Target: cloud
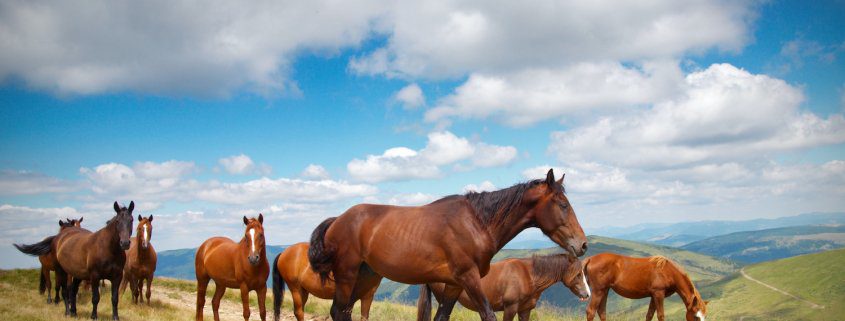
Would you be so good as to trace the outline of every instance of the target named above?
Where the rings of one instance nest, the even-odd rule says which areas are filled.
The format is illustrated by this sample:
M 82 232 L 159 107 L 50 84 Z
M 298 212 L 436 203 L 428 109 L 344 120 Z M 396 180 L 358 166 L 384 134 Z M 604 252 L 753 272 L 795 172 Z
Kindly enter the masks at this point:
M 329 173 L 322 165 L 309 164 L 300 174 L 301 177 L 309 179 L 327 179 L 331 177 Z
M 343 48 L 357 45 L 371 34 L 371 24 L 383 11 L 384 4 L 374 1 L 337 2 L 333 1 L 284 2 L 266 1 L 234 4 L 221 1 L 175 3 L 155 0 L 142 2 L 94 1 L 82 5 L 65 2 L 3 2 L 0 6 L 0 69 L 0 79 L 19 77 L 32 87 L 62 94 L 90 94 L 125 91 L 170 95 L 225 96 L 236 90 L 246 88 L 263 95 L 277 95 L 284 92 L 297 92 L 296 85 L 289 77 L 292 62 L 299 53 L 313 51 L 331 54 Z
M 648 110 L 604 118 L 594 123 L 576 127 L 571 130 L 552 132 L 549 151 L 564 162 L 586 162 L 591 161 L 625 167 L 650 168 L 667 168 L 762 157 L 774 153 L 845 142 L 845 118 L 841 115 L 832 115 L 825 119 L 799 108 L 804 97 L 800 89 L 792 86 L 781 80 L 763 75 L 756 75 L 728 64 L 715 64 L 705 70 L 694 72 L 685 77 L 683 96 L 658 103 Z
M 378 192 L 376 187 L 364 184 L 350 184 L 343 181 L 323 180 L 316 181 L 284 178 L 272 179 L 265 177 L 241 183 L 224 183 L 212 181 L 205 185 L 202 189 L 195 191 L 197 199 L 223 204 L 248 204 L 257 202 L 261 203 L 274 200 L 286 200 L 302 202 L 312 202 L 333 201 L 350 198 L 372 195 Z
M 497 190 L 496 186 L 491 182 L 489 181 L 484 181 L 477 185 L 473 184 L 469 184 L 463 187 L 462 191 L 464 192 L 462 193 L 475 192 L 488 192 Z
M 269 175 L 272 171 L 272 167 L 266 164 L 262 164 L 256 165 L 250 157 L 241 153 L 240 155 L 235 155 L 228 157 L 219 159 L 218 163 L 222 166 L 224 170 L 230 174 L 239 175 L 255 174 L 262 175 Z
M 672 58 L 691 52 L 699 52 L 712 48 L 737 52 L 750 38 L 749 24 L 753 19 L 754 2 L 695 1 L 682 4 L 669 0 L 645 3 L 635 2 L 609 4 L 601 3 L 561 3 L 557 1 L 541 1 L 526 5 L 520 2 L 492 1 L 469 3 L 447 2 L 402 3 L 391 6 L 388 14 L 382 17 L 379 31 L 389 36 L 386 45 L 350 60 L 349 68 L 357 74 L 412 78 L 445 78 L 460 77 L 471 72 L 496 73 L 538 68 L 555 68 L 589 61 L 633 61 Z
M 415 83 L 414 83 L 400 89 L 394 96 L 394 99 L 398 102 L 402 104 L 403 108 L 410 110 L 411 109 L 415 109 L 421 106 L 425 105 L 425 98 L 423 94 L 422 89 Z
M 594 163 L 576 163 L 565 167 L 559 166 L 543 165 L 525 169 L 522 173 L 523 178 L 531 180 L 544 178 L 549 169 L 554 169 L 555 179 L 560 179 L 561 175 L 565 175 L 564 184 L 567 192 L 584 193 L 616 193 L 629 191 L 633 186 L 629 180 L 626 172 L 619 168 L 612 167 Z
M 2 170 L 0 173 L 0 195 L 25 195 L 51 193 L 63 193 L 72 192 L 83 188 L 82 183 L 63 180 L 39 173 L 28 171 Z
M 429 133 L 426 147 L 419 151 L 404 147 L 397 147 L 389 149 L 380 155 L 369 155 L 364 159 L 354 159 L 347 164 L 347 169 L 352 176 L 361 181 L 372 183 L 386 181 L 398 181 L 416 179 L 427 179 L 439 177 L 441 173 L 440 165 L 454 164 L 465 169 L 472 166 L 481 167 L 501 166 L 510 162 L 516 157 L 516 148 L 509 146 L 501 146 L 470 142 L 465 138 L 459 137 L 447 131 Z M 472 165 L 465 165 L 461 162 L 470 159 Z
M 79 171 L 88 181 L 94 194 L 105 199 L 147 199 L 152 201 L 161 200 L 190 200 L 191 191 L 199 187 L 200 182 L 187 178 L 199 169 L 193 162 L 171 160 L 162 163 L 148 162 L 139 162 L 131 167 L 118 163 L 108 163 L 99 165 L 93 168 L 82 167 Z
M 440 198 L 440 197 L 434 195 L 417 192 L 415 193 L 395 194 L 389 198 L 386 202 L 386 204 L 402 206 L 418 206 L 427 204 L 432 202 Z

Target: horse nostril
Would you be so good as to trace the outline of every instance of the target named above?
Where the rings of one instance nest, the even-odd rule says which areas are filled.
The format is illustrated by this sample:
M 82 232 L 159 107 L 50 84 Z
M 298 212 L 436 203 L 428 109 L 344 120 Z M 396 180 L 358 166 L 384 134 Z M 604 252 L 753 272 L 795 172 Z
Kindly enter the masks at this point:
M 584 252 L 582 253 L 586 253 L 588 247 L 587 242 L 584 242 L 581 247 L 581 250 Z

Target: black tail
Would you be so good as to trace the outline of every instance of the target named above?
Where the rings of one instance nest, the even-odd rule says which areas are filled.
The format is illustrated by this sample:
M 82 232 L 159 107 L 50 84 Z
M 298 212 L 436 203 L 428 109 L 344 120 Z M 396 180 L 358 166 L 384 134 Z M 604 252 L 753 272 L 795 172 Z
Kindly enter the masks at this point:
M 337 218 L 336 217 L 332 217 L 325 220 L 312 232 L 308 254 L 309 262 L 312 269 L 320 275 L 321 281 L 324 284 L 328 279 L 330 271 L 331 272 L 336 253 L 335 254 L 336 249 L 325 247 L 324 238 L 327 230 L 330 226 Z
M 431 321 L 431 306 L 432 305 L 431 298 L 431 292 L 430 287 L 426 284 L 420 284 L 419 287 L 420 288 L 418 301 L 417 306 L 418 310 L 417 317 L 417 321 Z
M 46 238 L 40 242 L 28 245 L 17 244 L 13 244 L 15 248 L 16 248 L 23 253 L 33 256 L 39 256 L 44 255 L 50 253 L 51 249 L 51 244 L 55 236 L 51 236 Z
M 39 290 L 39 294 L 43 294 L 46 290 L 47 289 L 45 275 L 47 273 L 46 277 L 49 277 L 49 271 L 48 269 L 45 274 L 45 269 L 43 267 L 40 271 Z
M 282 307 L 283 302 L 284 290 L 285 285 L 279 270 L 278 267 L 278 261 L 281 255 L 280 252 L 275 258 L 273 262 L 272 276 L 273 280 L 272 287 L 273 295 L 274 321 L 280 321 L 280 311 Z

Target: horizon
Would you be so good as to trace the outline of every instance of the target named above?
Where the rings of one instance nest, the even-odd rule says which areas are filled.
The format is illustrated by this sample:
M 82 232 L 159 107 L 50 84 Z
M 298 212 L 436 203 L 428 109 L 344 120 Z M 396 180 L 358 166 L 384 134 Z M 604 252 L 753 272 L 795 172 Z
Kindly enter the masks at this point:
M 0 1 L 0 190 L 0 268 L 35 266 L 38 260 L 15 251 L 11 243 L 33 243 L 57 232 L 58 219 L 85 217 L 83 227 L 95 230 L 114 214 L 111 204 L 136 202 L 135 215 L 156 216 L 152 241 L 158 250 L 196 247 L 211 236 L 237 237 L 243 233 L 242 216 L 265 215 L 268 244 L 290 244 L 306 240 L 317 223 L 358 203 L 422 205 L 447 195 L 501 189 L 526 180 L 542 178 L 549 169 L 565 177 L 567 195 L 585 232 L 640 224 L 778 218 L 817 212 L 845 213 L 845 32 L 845 8 L 839 0 L 811 2 L 702 1 L 678 5 L 674 2 L 603 4 L 481 2 L 459 5 L 448 2 L 408 3 L 363 0 L 343 3 L 249 3 L 232 6 L 113 3 L 78 5 Z M 535 228 L 519 234 L 514 242 L 543 235 Z

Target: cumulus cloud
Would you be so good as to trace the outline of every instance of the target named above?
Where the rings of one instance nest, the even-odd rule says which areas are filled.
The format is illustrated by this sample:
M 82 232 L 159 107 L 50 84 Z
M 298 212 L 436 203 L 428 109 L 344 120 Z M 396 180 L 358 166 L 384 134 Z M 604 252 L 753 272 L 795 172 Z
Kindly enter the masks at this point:
M 162 163 L 148 162 L 139 162 L 131 167 L 120 163 L 112 163 L 102 164 L 92 168 L 83 167 L 78 171 L 88 180 L 91 189 L 96 195 L 110 199 L 175 199 L 186 200 L 190 198 L 190 191 L 201 185 L 195 180 L 189 179 L 189 175 L 197 171 L 197 166 L 192 162 L 171 160 Z
M 327 179 L 331 177 L 329 173 L 322 165 L 309 164 L 300 174 L 301 177 L 311 179 Z
M 197 199 L 210 201 L 222 204 L 246 204 L 256 202 L 264 202 L 274 200 L 288 200 L 306 202 L 331 201 L 375 194 L 378 190 L 374 186 L 363 184 L 350 184 L 342 181 L 322 180 L 317 181 L 285 178 L 273 179 L 264 177 L 262 178 L 241 183 L 223 183 L 212 181 L 207 184 L 201 189 L 195 192 Z
M 222 166 L 224 170 L 230 174 L 241 175 L 251 174 L 268 175 L 272 172 L 272 167 L 266 164 L 257 164 L 248 156 L 244 154 L 236 155 L 219 159 L 218 163 Z
M 425 105 L 425 98 L 423 94 L 422 89 L 415 83 L 414 83 L 400 89 L 394 96 L 394 99 L 398 102 L 402 104 L 403 108 L 408 109 L 414 109 L 419 107 Z
M 52 193 L 64 193 L 78 190 L 84 186 L 78 182 L 67 181 L 52 177 L 39 173 L 28 171 L 2 170 L 0 173 L 0 195 L 22 195 Z
M 392 205 L 405 206 L 418 206 L 428 204 L 440 198 L 434 195 L 418 192 L 414 193 L 410 193 L 396 194 L 390 197 L 385 203 Z
M 399 181 L 403 180 L 436 178 L 441 175 L 440 166 L 451 164 L 462 165 L 462 161 L 471 160 L 471 166 L 482 167 L 500 166 L 511 162 L 516 156 L 516 148 L 509 146 L 500 146 L 481 143 L 474 143 L 463 137 L 459 137 L 447 131 L 429 133 L 426 147 L 419 151 L 404 147 L 390 148 L 380 155 L 369 155 L 364 159 L 354 159 L 347 164 L 347 169 L 352 176 L 359 180 L 366 182 Z
M 463 193 L 474 192 L 488 192 L 497 190 L 496 186 L 491 182 L 489 181 L 484 181 L 477 185 L 473 184 L 469 184 L 463 187 L 462 191 Z

